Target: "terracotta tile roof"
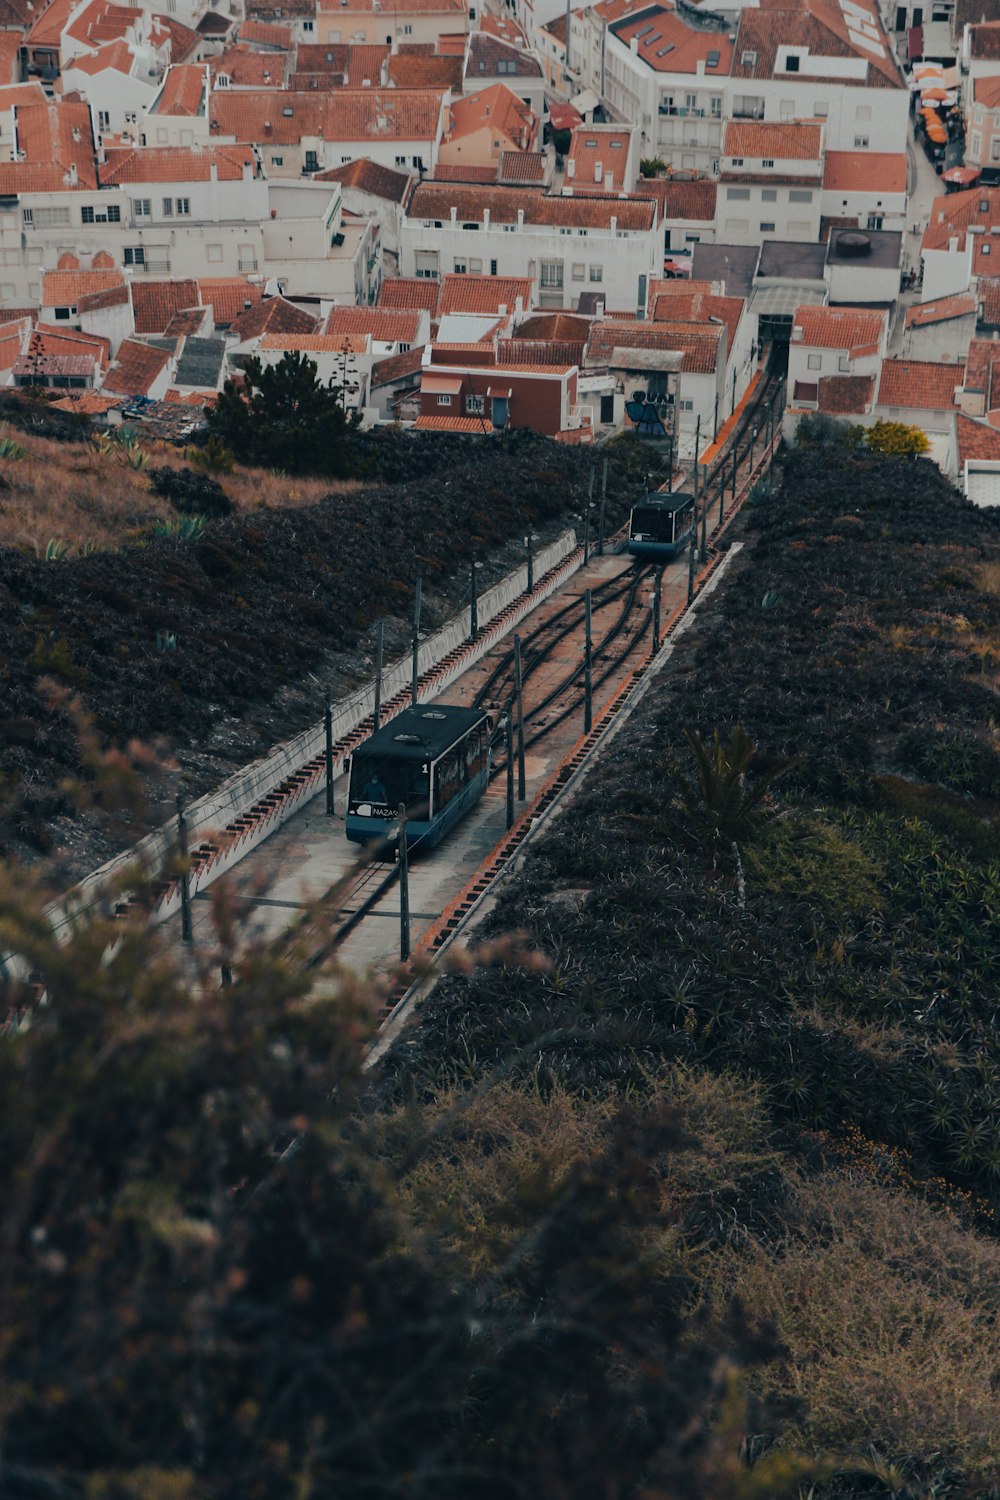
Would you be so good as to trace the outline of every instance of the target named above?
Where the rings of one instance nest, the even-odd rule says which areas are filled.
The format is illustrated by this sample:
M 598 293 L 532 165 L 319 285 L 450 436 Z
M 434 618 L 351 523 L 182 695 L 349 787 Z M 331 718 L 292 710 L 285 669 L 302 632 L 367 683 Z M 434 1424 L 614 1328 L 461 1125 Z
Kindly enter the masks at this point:
M 973 94 L 974 102 L 990 110 L 1000 107 L 1000 76 L 995 75 L 989 77 L 973 79 Z
M 289 57 L 284 53 L 252 51 L 247 45 L 235 45 L 209 60 L 208 64 L 214 86 L 218 87 L 216 80 L 220 73 L 226 75 L 235 86 L 267 87 L 280 87 L 284 86 Z
M 206 318 L 210 317 L 210 309 L 203 307 L 191 307 L 177 312 L 173 315 L 163 331 L 165 337 L 176 339 L 189 336 L 196 337 L 202 335 L 205 324 Z
M 654 324 L 626 319 L 606 319 L 594 323 L 587 353 L 587 364 L 609 364 L 615 349 L 655 350 L 682 355 L 681 370 L 688 373 L 713 373 L 717 368 L 719 359 L 724 350 L 725 330 L 721 325 L 698 327 L 689 324 L 665 323 Z
M 439 284 L 434 279 L 414 278 L 388 278 L 381 283 L 378 306 L 388 308 L 425 308 L 432 318 L 436 317 L 439 298 Z
M 33 323 L 38 319 L 38 307 L 21 307 L 13 304 L 0 306 L 0 325 L 27 319 Z
M 433 91 L 392 89 L 341 89 L 324 94 L 305 92 L 216 91 L 212 97 L 212 129 L 222 135 L 233 135 L 237 141 L 255 144 L 297 143 L 303 135 L 314 135 L 338 144 L 375 138 L 429 141 L 437 139 L 441 100 Z
M 67 376 L 93 378 L 99 362 L 93 355 L 69 354 L 56 354 L 34 351 L 28 355 L 21 355 L 14 361 L 13 372 L 16 377 L 28 375 Z
M 776 72 L 779 48 L 787 44 L 808 49 L 811 55 L 809 81 L 820 77 L 821 59 L 828 58 L 835 60 L 830 76 L 843 86 L 895 88 L 904 87 L 875 4 L 862 5 L 869 29 L 877 32 L 878 40 L 865 41 L 859 29 L 852 38 L 847 19 L 850 13 L 834 0 L 777 0 L 758 9 L 740 11 L 732 73 L 734 80 L 797 78 L 801 76 Z M 845 72 L 839 62 L 843 59 L 859 60 L 867 65 L 863 74 L 853 76 Z M 745 55 L 755 59 L 744 64 Z
M 237 277 L 203 278 L 198 281 L 198 295 L 192 301 L 212 308 L 215 325 L 222 328 L 229 327 L 246 309 L 245 302 L 255 306 L 263 299 L 263 289 L 259 283 L 251 283 L 244 278 Z
M 34 82 L 24 83 L 17 82 L 5 87 L 0 88 L 0 109 L 9 110 L 21 104 L 35 104 L 48 103 L 47 98 L 40 84 Z M 0 41 L 8 33 L 0 33 Z
M 1000 431 L 985 422 L 974 420 L 960 412 L 956 417 L 956 432 L 958 443 L 960 465 L 964 467 L 967 462 L 977 460 L 1000 461 Z
M 204 391 L 181 391 L 175 387 L 169 387 L 164 396 L 164 401 L 171 404 L 191 407 L 204 408 L 214 405 L 217 398 L 214 394 Z
M 159 335 L 164 333 L 168 324 L 176 312 L 196 306 L 200 301 L 198 281 L 192 279 L 159 281 L 135 279 L 131 285 L 131 291 L 135 322 L 135 333 L 143 335 Z
M 142 9 L 113 4 L 110 0 L 91 0 L 90 4 L 73 17 L 65 29 L 67 34 L 76 40 L 93 45 L 124 38 L 142 19 Z
M 497 341 L 497 364 L 505 366 L 532 366 L 559 367 L 578 366 L 582 363 L 585 350 L 586 340 L 533 339 L 515 338 L 503 339 Z
M 51 0 L 51 2 L 36 18 L 28 31 L 25 42 L 29 48 L 38 48 L 49 47 L 55 50 L 59 48 L 63 31 L 68 21 L 76 0 Z
M 169 362 L 170 354 L 167 350 L 132 339 L 126 339 L 119 348 L 115 362 L 104 379 L 103 389 L 122 395 L 146 395 L 157 377 Z
M 836 192 L 905 193 L 907 180 L 907 159 L 905 153 L 854 152 L 826 151 L 822 186 L 827 190 Z
M 378 361 L 372 365 L 370 384 L 372 389 L 394 383 L 399 380 L 412 377 L 412 384 L 417 385 L 422 365 L 423 345 L 403 353 Z
M 633 38 L 638 38 L 636 56 L 654 71 L 690 75 L 703 71 L 706 80 L 728 76 L 731 70 L 733 55 L 733 45 L 727 33 L 689 26 L 677 13 L 658 6 L 652 8 L 647 5 L 637 14 L 630 14 L 619 20 L 611 20 L 608 27 L 625 47 L 629 48 Z M 709 67 L 709 58 L 718 58 L 713 66 Z
M 706 324 L 715 320 L 721 321 L 727 328 L 727 348 L 732 349 L 740 322 L 745 310 L 744 298 L 721 296 L 694 290 L 685 295 L 683 282 L 677 282 L 678 291 L 657 295 L 653 301 L 651 317 L 654 324 L 665 321 L 679 323 Z
M 117 395 L 105 395 L 99 392 L 88 390 L 82 390 L 50 403 L 52 409 L 80 415 L 101 415 L 121 404 L 121 397 Z
M 449 125 L 445 135 L 445 143 L 455 142 L 487 128 L 503 145 L 527 151 L 534 143 L 538 120 L 531 108 L 506 85 L 499 83 L 485 89 L 455 100 L 451 105 Z
M 483 436 L 491 436 L 494 430 L 490 422 L 484 422 L 482 418 L 440 415 L 420 415 L 414 423 L 415 430 L 433 432 L 472 433 Z
M 1000 60 L 1000 21 L 992 21 L 969 26 L 968 37 L 969 58 L 975 60 Z
M 162 88 L 155 101 L 151 112 L 160 115 L 190 117 L 200 115 L 206 92 L 206 68 L 199 64 L 173 64 L 168 69 L 164 77 Z
M 575 228 L 610 229 L 612 218 L 616 219 L 618 230 L 641 231 L 651 229 L 655 223 L 656 207 L 650 200 L 598 195 L 564 197 L 549 195 L 528 188 L 484 187 L 422 183 L 415 188 L 409 201 L 408 214 L 411 219 L 449 220 L 452 206 L 456 208 L 458 221 L 482 222 L 483 212 L 488 209 L 492 223 L 517 223 L 519 210 L 523 211 L 525 223 Z
M 499 157 L 496 178 L 499 185 L 531 185 L 542 186 L 546 180 L 547 158 L 543 152 L 533 151 L 502 151 Z
M 130 76 L 135 62 L 135 56 L 127 42 L 118 40 L 100 47 L 96 52 L 77 55 L 63 70 L 64 76 L 70 69 L 81 71 L 90 76 L 96 76 L 102 72 L 109 70 L 117 72 L 125 76 Z
M 330 336 L 323 334 L 265 334 L 261 340 L 259 347 L 264 350 L 287 350 L 303 352 L 351 353 L 360 354 L 367 352 L 369 345 L 368 335 L 343 333 L 335 336 Z
M 485 10 L 480 13 L 479 29 L 481 33 L 494 36 L 513 45 L 528 46 L 528 38 L 526 33 L 514 18 L 507 14 L 496 14 Z
M 438 183 L 452 182 L 483 185 L 494 185 L 497 179 L 497 169 L 494 164 L 482 165 L 471 163 L 446 163 L 438 162 L 434 170 L 434 176 L 426 181 Z
M 42 280 L 42 306 L 50 307 L 79 306 L 80 298 L 92 293 L 97 293 L 124 286 L 124 278 L 121 270 L 88 270 L 84 271 L 58 271 L 44 272 Z
M 562 311 L 543 312 L 534 313 L 516 325 L 514 337 L 520 340 L 544 340 L 570 342 L 586 341 L 590 334 L 592 323 L 591 319 Z
M 251 149 L 243 146 L 212 146 L 208 147 L 142 147 L 134 149 L 114 149 L 106 152 L 107 161 L 100 169 L 102 186 L 126 184 L 206 182 L 211 180 L 213 165 L 219 181 L 238 181 L 243 178 L 245 164 L 254 170 L 254 158 Z
M 405 172 L 394 170 L 365 158 L 360 158 L 314 175 L 313 181 L 335 181 L 341 184 L 342 189 L 352 189 L 393 202 L 403 203 L 410 186 L 411 179 Z
M 963 293 L 915 305 L 906 310 L 904 322 L 906 328 L 927 326 L 967 316 L 976 311 L 976 301 L 971 293 Z
M 963 385 L 965 364 L 921 361 L 894 358 L 883 361 L 878 391 L 878 405 L 885 406 L 939 409 L 951 409 L 955 403 L 955 388 Z
M 952 22 L 954 35 L 961 36 L 966 25 L 1000 20 L 1000 0 L 955 0 Z
M 110 286 L 103 290 L 83 294 L 78 297 L 76 305 L 79 313 L 100 311 L 107 308 L 125 305 L 129 304 L 129 289 L 127 284 L 123 281 L 116 285 Z
M 421 14 L 446 16 L 450 22 L 457 17 L 464 18 L 466 13 L 465 0 L 393 0 L 393 14 Z M 318 15 L 333 14 L 349 17 L 353 14 L 371 14 L 381 9 L 378 0 L 349 0 L 348 6 L 341 6 L 338 0 L 320 0 L 316 7 Z
M 292 45 L 292 27 L 278 23 L 247 19 L 239 25 L 238 36 L 241 42 L 252 43 L 266 46 L 282 51 L 289 50 Z
M 374 342 L 397 342 L 413 344 L 419 335 L 422 316 L 420 310 L 371 307 L 340 306 L 332 309 L 328 317 L 324 333 L 332 337 L 348 334 L 369 335 Z
M 818 383 L 817 405 L 819 410 L 827 413 L 844 415 L 863 414 L 870 410 L 875 382 L 875 376 L 838 376 L 821 377 Z
M 627 178 L 632 133 L 628 128 L 583 125 L 572 132 L 570 148 L 567 157 L 567 181 L 569 181 L 568 163 L 573 163 L 572 187 L 594 186 L 603 187 L 607 191 L 625 191 L 628 185 Z
M 469 37 L 465 68 L 465 77 L 470 80 L 499 77 L 542 78 L 543 71 L 540 63 L 534 54 L 501 39 L 478 31 Z
M 655 199 L 659 205 L 661 219 L 665 221 L 682 220 L 707 223 L 715 220 L 718 182 L 706 178 L 684 181 L 669 178 L 655 179 L 644 179 L 640 178 L 634 190 L 634 196 L 642 196 Z
M 991 227 L 1000 225 L 1000 187 L 977 186 L 971 189 L 936 198 L 932 206 L 927 229 L 924 234 L 921 247 L 923 251 L 938 249 L 948 250 L 951 237 L 958 237 L 958 249 L 964 249 L 967 233 L 970 228 L 977 228 L 988 234 Z
M 161 33 L 165 32 L 170 38 L 170 60 L 172 64 L 181 64 L 199 44 L 201 39 L 196 31 L 169 15 L 153 14 L 154 31 L 158 27 Z
M 319 320 L 280 297 L 266 298 L 257 306 L 241 313 L 230 326 L 230 331 L 240 342 L 268 333 L 286 334 L 297 333 L 311 333 L 317 330 Z
M 103 365 L 110 359 L 110 341 L 102 336 L 39 322 L 36 327 L 32 342 L 46 353 L 54 355 L 85 355 Z
M 849 307 L 834 308 L 802 305 L 795 311 L 792 335 L 792 348 L 799 345 L 811 348 L 825 348 L 848 351 L 856 356 L 866 351 L 878 349 L 885 328 L 887 315 L 884 311 Z M 801 337 L 795 337 L 801 328 Z
M 19 105 L 16 110 L 17 144 L 26 157 L 23 161 L 0 163 L 0 193 L 9 195 L 24 192 L 62 191 L 66 189 L 93 190 L 97 187 L 95 156 L 90 109 L 87 104 L 62 102 L 59 106 L 48 102 Z
M 648 298 L 651 306 L 658 297 L 687 297 L 695 293 L 702 293 L 709 296 L 720 295 L 724 282 L 690 278 L 651 278 L 648 289 Z
M 19 48 L 24 38 L 22 34 L 31 23 L 35 14 L 35 8 L 30 0 L 0 0 L 0 26 L 16 28 L 16 32 L 11 30 L 10 35 L 15 36 Z
M 388 57 L 388 81 L 396 87 L 413 89 L 432 88 L 440 89 L 449 88 L 454 92 L 460 92 L 462 88 L 463 70 L 463 59 L 456 56 L 399 54 Z
M 980 277 L 978 282 L 977 291 L 979 306 L 979 321 L 983 324 L 991 327 L 1000 325 L 1000 278 L 990 278 Z
M 508 313 L 513 313 L 519 297 L 524 311 L 530 307 L 534 283 L 531 278 L 470 275 L 449 273 L 443 278 L 439 308 L 439 316 L 455 313 L 498 314 L 501 306 L 506 306 Z
M 759 159 L 819 161 L 822 155 L 822 124 L 810 121 L 753 121 L 733 120 L 725 124 L 722 149 L 724 156 L 755 160 Z

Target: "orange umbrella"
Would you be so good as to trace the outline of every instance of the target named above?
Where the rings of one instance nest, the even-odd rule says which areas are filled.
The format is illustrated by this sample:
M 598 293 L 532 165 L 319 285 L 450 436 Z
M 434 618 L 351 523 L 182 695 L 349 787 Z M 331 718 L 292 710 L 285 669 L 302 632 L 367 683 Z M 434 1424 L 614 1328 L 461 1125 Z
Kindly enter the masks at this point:
M 923 91 L 921 95 L 922 100 L 936 100 L 943 101 L 948 98 L 948 92 L 941 88 L 933 87 Z

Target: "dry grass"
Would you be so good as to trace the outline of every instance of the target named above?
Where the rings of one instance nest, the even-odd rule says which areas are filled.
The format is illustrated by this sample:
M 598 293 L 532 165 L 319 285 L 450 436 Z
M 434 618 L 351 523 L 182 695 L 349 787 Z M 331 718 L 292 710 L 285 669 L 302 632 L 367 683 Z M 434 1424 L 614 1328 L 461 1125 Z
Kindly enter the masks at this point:
M 166 500 L 153 493 L 147 472 L 131 470 L 113 456 L 103 456 L 87 444 L 73 445 L 12 432 L 26 448 L 21 460 L 0 460 L 0 477 L 7 487 L 0 490 L 0 545 L 27 551 L 44 550 L 51 538 L 73 542 L 73 556 L 87 543 L 99 550 L 113 549 L 150 531 L 156 522 L 176 515 Z M 357 489 L 357 482 L 288 478 L 237 466 L 232 474 L 217 476 L 238 511 L 249 512 L 262 508 L 281 509 L 313 505 L 327 495 Z M 142 443 L 150 467 L 190 467 L 182 450 L 161 442 Z

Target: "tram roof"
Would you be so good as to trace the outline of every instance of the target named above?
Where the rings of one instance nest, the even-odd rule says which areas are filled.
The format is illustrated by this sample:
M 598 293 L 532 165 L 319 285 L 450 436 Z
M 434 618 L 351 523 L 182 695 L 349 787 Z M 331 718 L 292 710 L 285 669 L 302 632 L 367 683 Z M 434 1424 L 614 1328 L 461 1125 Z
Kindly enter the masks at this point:
M 434 760 L 446 751 L 487 716 L 483 710 L 464 706 L 435 703 L 405 709 L 358 747 L 357 754 L 363 757 L 372 755 L 403 760 Z
M 654 508 L 669 513 L 676 512 L 695 502 L 693 494 L 685 492 L 650 492 L 640 501 L 636 502 L 636 507 Z

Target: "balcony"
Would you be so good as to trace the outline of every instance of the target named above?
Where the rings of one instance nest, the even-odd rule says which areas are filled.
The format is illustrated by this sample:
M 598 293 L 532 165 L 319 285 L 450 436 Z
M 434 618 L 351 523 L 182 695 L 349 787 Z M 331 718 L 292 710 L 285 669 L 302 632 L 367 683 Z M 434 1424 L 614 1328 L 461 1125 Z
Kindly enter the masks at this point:
M 763 103 L 753 106 L 746 105 L 740 106 L 735 106 L 732 111 L 732 118 L 737 119 L 763 120 L 765 113 Z

